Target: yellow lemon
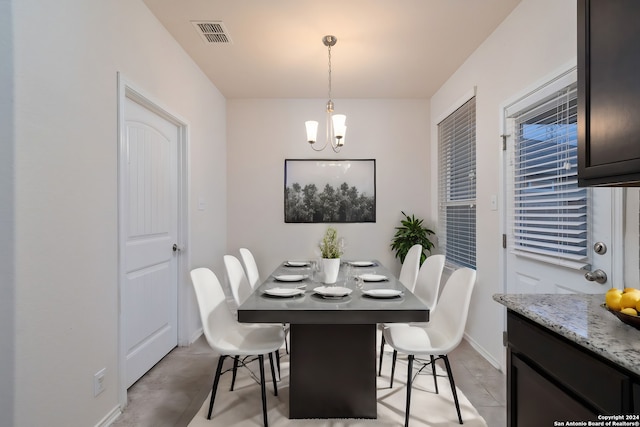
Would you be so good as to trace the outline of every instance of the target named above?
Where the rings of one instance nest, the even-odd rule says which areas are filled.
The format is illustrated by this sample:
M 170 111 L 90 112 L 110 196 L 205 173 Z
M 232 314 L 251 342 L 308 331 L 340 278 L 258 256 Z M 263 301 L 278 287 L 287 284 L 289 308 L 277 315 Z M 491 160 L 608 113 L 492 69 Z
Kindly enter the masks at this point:
M 632 291 L 630 292 L 624 292 L 621 297 L 620 302 L 620 306 L 622 309 L 627 308 L 635 308 L 639 301 L 640 302 L 640 291 Z
M 623 289 L 624 294 L 625 293 L 627 292 L 640 291 L 639 289 L 631 287 L 627 287 Z M 613 289 L 615 289 L 614 287 Z
M 631 308 L 625 308 L 621 310 L 621 313 L 627 314 L 628 315 L 637 316 L 638 314 L 636 310 L 637 309 Z
M 618 292 L 607 292 L 605 298 L 606 306 L 613 310 L 619 311 L 621 310 L 620 301 L 622 296 L 622 292 L 618 290 Z

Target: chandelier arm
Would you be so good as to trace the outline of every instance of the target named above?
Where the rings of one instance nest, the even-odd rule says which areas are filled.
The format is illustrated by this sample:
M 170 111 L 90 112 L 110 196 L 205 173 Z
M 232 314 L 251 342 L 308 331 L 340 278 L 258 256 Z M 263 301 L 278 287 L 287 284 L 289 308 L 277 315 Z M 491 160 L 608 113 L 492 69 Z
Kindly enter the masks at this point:
M 311 148 L 315 151 L 322 151 L 326 148 L 327 144 L 328 141 L 326 139 L 324 144 L 321 149 L 320 147 L 319 149 L 315 148 L 315 145 L 317 144 L 317 140 L 315 144 L 310 144 Z

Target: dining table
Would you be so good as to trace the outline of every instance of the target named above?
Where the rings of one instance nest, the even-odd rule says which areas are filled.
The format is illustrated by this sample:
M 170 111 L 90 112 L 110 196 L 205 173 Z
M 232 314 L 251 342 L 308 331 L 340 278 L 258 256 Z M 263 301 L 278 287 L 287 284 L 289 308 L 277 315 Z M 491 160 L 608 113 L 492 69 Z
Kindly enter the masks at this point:
M 289 419 L 321 418 L 356 418 L 377 419 L 376 372 L 376 333 L 378 324 L 401 322 L 428 322 L 429 308 L 398 280 L 389 269 L 376 260 L 346 260 L 341 263 L 337 281 L 333 284 L 325 284 L 315 261 L 283 261 L 237 309 L 238 321 L 250 323 L 280 323 L 289 325 L 289 355 L 290 359 L 289 390 Z

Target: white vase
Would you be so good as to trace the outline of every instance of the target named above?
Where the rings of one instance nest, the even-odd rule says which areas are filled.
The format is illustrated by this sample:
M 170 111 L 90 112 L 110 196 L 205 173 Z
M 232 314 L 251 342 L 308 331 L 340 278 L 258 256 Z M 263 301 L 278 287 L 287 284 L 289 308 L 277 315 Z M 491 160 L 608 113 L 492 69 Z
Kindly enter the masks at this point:
M 323 263 L 324 281 L 325 284 L 332 284 L 336 283 L 338 275 L 340 264 L 340 258 L 330 259 L 323 258 L 322 261 Z

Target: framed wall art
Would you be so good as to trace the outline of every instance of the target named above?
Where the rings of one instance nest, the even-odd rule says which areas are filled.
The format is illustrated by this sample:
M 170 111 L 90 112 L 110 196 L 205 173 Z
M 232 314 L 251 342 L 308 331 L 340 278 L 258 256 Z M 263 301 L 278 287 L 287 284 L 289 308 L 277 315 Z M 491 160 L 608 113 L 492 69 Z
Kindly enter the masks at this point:
M 320 159 L 285 159 L 284 213 L 285 223 L 339 223 L 376 222 L 376 163 L 374 159 L 337 160 Z

